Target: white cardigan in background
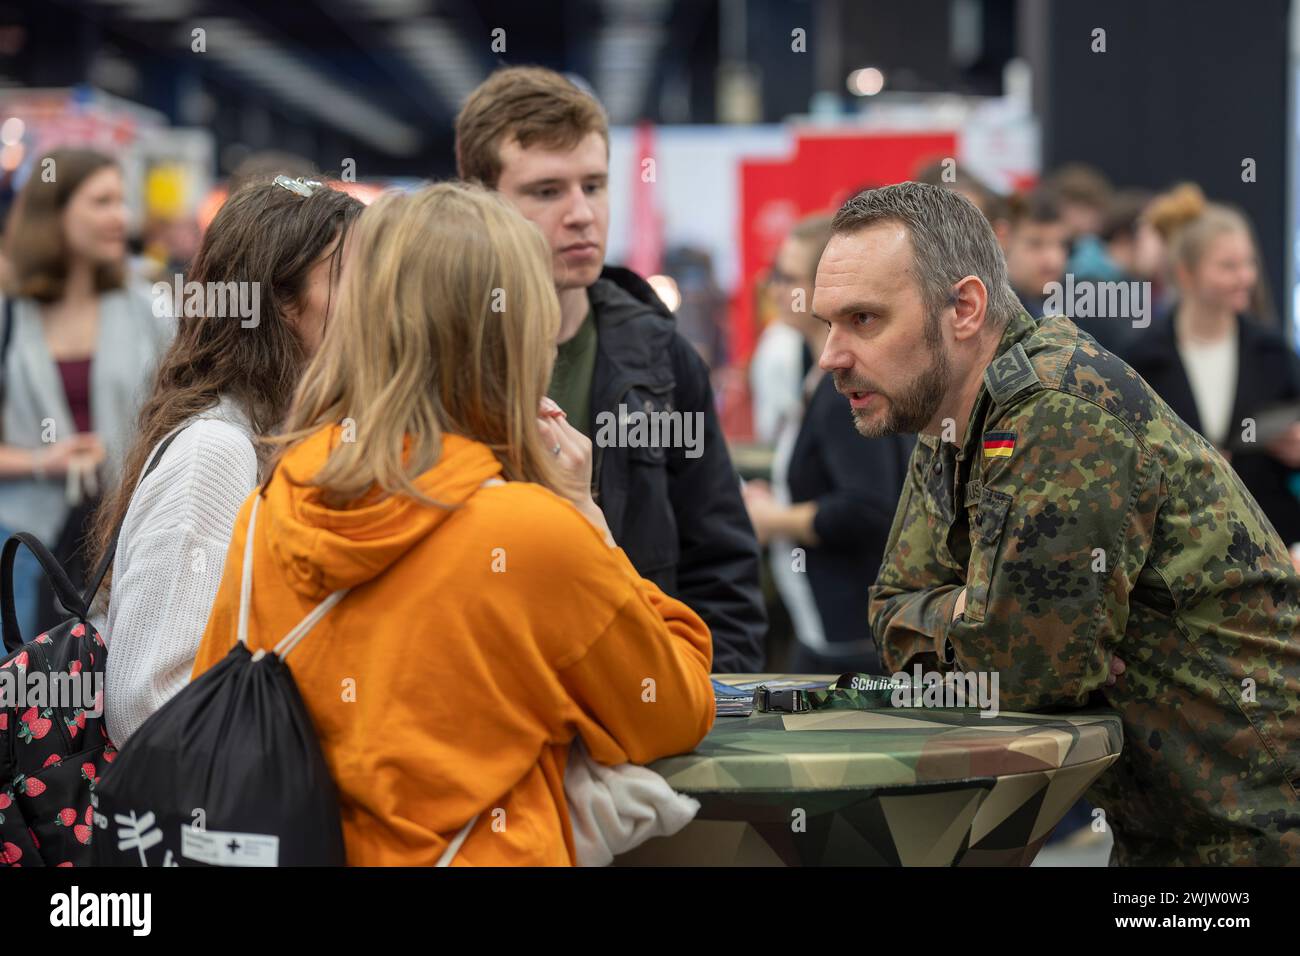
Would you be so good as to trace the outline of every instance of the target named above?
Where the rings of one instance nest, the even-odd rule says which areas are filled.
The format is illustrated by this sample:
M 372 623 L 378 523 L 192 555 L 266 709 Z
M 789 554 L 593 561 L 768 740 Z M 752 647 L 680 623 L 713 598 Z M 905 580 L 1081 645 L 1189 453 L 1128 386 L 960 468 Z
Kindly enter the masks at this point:
M 179 432 L 152 473 L 141 482 L 131 498 L 116 552 L 104 635 L 108 648 L 104 707 L 108 733 L 120 749 L 142 723 L 188 683 L 198 647 L 214 602 L 238 510 L 258 483 L 258 462 L 247 417 L 232 399 L 227 399 L 196 417 Z

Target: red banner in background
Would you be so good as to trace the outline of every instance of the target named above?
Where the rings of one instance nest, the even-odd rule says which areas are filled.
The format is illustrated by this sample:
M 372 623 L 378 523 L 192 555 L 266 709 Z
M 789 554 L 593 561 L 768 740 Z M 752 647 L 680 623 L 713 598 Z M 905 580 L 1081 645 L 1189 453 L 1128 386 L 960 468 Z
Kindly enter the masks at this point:
M 731 308 L 731 364 L 741 368 L 746 366 L 759 333 L 754 288 L 773 261 L 786 234 L 801 217 L 818 212 L 833 212 L 844 200 L 862 189 L 908 180 L 927 162 L 958 155 L 955 133 L 855 134 L 799 133 L 793 156 L 787 160 L 749 160 L 741 162 L 739 173 L 741 195 L 739 233 L 741 244 L 741 277 Z
M 656 205 L 654 190 L 657 177 L 655 170 L 655 145 L 654 126 L 646 121 L 636 126 L 634 157 L 632 215 L 630 222 L 631 232 L 626 265 L 644 278 L 660 272 L 662 264 L 664 245 L 663 219 Z

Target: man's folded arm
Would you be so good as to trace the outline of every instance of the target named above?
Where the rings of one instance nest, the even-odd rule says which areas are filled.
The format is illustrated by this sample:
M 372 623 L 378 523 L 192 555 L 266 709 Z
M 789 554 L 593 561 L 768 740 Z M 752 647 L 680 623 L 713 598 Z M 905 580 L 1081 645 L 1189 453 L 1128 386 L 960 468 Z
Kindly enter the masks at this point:
M 908 474 L 890 532 L 883 561 L 871 594 L 869 615 L 872 632 L 886 670 L 897 671 L 907 669 L 918 663 L 927 668 L 936 666 L 935 651 L 950 627 L 955 607 L 964 583 L 955 571 L 938 561 L 915 463 L 923 445 L 918 444 L 908 469 Z

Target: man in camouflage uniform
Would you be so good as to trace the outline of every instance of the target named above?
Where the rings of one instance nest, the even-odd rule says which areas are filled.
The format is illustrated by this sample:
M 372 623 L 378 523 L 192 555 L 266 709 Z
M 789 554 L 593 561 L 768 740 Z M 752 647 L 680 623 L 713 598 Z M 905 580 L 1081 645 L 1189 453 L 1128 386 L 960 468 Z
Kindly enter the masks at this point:
M 1007 288 L 1004 263 L 986 221 L 969 202 L 946 190 L 910 183 L 866 192 L 844 204 L 819 268 L 813 309 L 831 328 L 821 362 L 850 401 L 859 431 L 869 436 L 899 431 L 920 432 L 871 601 L 870 625 L 888 667 L 997 671 L 1004 710 L 1036 710 L 1104 703 L 1121 713 L 1125 729 L 1124 755 L 1089 793 L 1115 835 L 1114 864 L 1299 864 L 1300 846 L 1300 583 L 1282 541 L 1229 465 L 1128 367 L 1062 316 L 1031 320 Z M 1128 664 L 1123 679 L 1107 686 L 1115 658 Z

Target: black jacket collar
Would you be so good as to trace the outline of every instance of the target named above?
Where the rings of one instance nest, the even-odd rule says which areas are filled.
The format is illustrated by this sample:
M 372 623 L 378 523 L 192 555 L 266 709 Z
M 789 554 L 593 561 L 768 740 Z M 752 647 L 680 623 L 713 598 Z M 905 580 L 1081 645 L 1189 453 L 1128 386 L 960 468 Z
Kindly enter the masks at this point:
M 1199 432 L 1202 427 L 1189 380 L 1178 349 L 1174 319 L 1175 309 L 1170 309 L 1156 319 L 1145 333 L 1135 337 L 1127 356 L 1128 362 L 1190 426 Z M 1272 384 L 1251 373 L 1252 367 L 1268 353 L 1278 348 L 1286 349 L 1285 342 L 1277 335 L 1247 316 L 1237 316 L 1237 356 L 1238 370 L 1231 419 L 1234 428 L 1239 427 L 1242 418 L 1257 411 L 1267 403 L 1267 393 Z
M 593 412 L 612 407 L 618 403 L 621 392 L 631 385 L 645 385 L 657 388 L 670 387 L 674 380 L 669 353 L 675 330 L 673 315 L 645 280 L 629 270 L 606 266 L 601 276 L 587 291 L 597 329 L 599 355 L 593 387 Z

